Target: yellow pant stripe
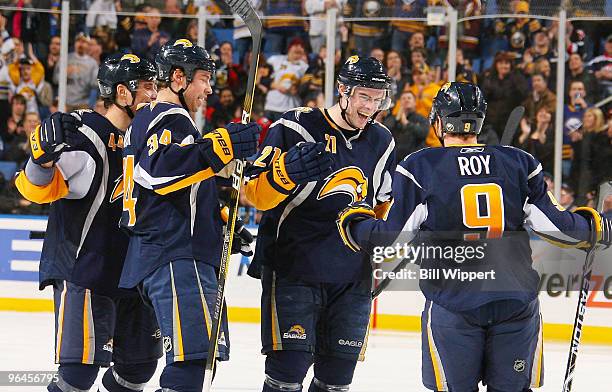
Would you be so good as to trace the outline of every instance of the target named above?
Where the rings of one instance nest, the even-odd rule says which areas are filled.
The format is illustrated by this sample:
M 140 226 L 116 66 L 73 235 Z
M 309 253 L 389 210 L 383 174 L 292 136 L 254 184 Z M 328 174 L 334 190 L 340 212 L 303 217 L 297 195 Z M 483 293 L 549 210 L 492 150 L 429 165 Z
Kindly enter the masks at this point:
M 272 336 L 273 346 L 273 350 L 282 350 L 282 342 L 281 338 L 277 312 L 276 307 L 276 302 L 275 298 L 276 290 L 276 275 L 273 271 L 272 281 L 271 300 Z
M 542 386 L 541 380 L 542 374 L 543 352 L 543 338 L 542 317 L 540 313 L 539 320 L 539 324 L 538 339 L 532 362 L 532 367 L 531 382 L 530 387 L 537 388 Z
M 178 299 L 175 286 L 173 273 L 172 262 L 169 263 L 171 278 L 171 283 L 173 298 L 173 339 L 174 361 L 184 361 L 184 354 L 182 338 L 182 334 L 179 309 Z
M 58 322 L 56 342 L 56 353 L 55 362 L 59 364 L 60 357 L 62 340 L 63 330 L 63 326 L 65 306 L 65 298 L 67 290 L 67 284 L 64 280 L 63 284 L 64 286 L 61 294 L 58 315 Z
M 203 291 L 203 288 L 199 276 L 196 262 L 194 259 L 194 268 L 198 285 L 201 301 L 204 316 L 205 320 L 205 325 L 207 333 L 207 336 L 211 337 L 211 325 L 212 325 L 208 307 Z
M 95 348 L 95 334 L 91 302 L 91 291 L 87 288 L 84 295 L 83 316 L 83 345 L 82 364 L 94 364 Z
M 438 391 L 448 391 L 447 383 L 443 367 L 434 341 L 433 334 L 431 327 L 431 310 L 433 302 L 429 303 L 427 322 L 427 334 L 430 354 L 436 381 L 436 387 Z

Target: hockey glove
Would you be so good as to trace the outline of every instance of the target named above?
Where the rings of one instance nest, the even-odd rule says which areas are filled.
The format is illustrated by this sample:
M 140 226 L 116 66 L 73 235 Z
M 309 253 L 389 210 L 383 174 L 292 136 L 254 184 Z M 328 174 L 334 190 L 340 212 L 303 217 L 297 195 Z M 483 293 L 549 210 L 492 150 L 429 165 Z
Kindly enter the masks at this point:
M 324 178 L 332 172 L 332 167 L 333 161 L 332 154 L 326 151 L 324 143 L 302 142 L 294 146 L 285 153 L 281 154 L 279 158 L 273 162 L 273 166 L 270 177 L 271 181 L 287 192 L 291 192 L 296 185 L 320 180 Z
M 37 164 L 42 164 L 57 161 L 63 149 L 69 146 L 77 146 L 81 141 L 79 127 L 83 124 L 80 120 L 69 114 L 59 112 L 55 112 L 33 131 L 30 137 L 30 144 L 32 161 Z
M 340 235 L 345 245 L 355 252 L 361 251 L 361 247 L 353 238 L 350 232 L 351 223 L 361 221 L 372 218 L 376 219 L 376 214 L 372 208 L 365 202 L 356 202 L 352 203 L 340 212 L 336 221 Z
M 582 216 L 590 221 L 591 230 L 595 230 L 596 234 L 596 244 L 589 244 L 593 246 L 599 245 L 605 249 L 612 245 L 612 219 L 603 216 L 595 210 L 589 207 L 578 207 L 574 212 L 577 214 Z
M 208 140 L 212 143 L 206 146 L 202 151 L 205 158 L 215 173 L 220 172 L 232 159 L 243 159 L 253 155 L 257 152 L 257 142 L 261 128 L 257 123 L 252 122 L 248 124 L 234 123 L 227 124 L 226 128 L 219 128 L 204 135 L 203 140 Z
M 239 253 L 245 256 L 249 257 L 253 255 L 253 251 L 251 245 L 254 240 L 253 235 L 244 227 L 244 223 L 241 218 L 237 217 L 234 230 L 234 236 L 232 241 L 232 245 L 231 254 L 237 254 Z M 221 209 L 221 217 L 226 225 L 228 220 L 229 214 L 229 208 L 226 206 Z

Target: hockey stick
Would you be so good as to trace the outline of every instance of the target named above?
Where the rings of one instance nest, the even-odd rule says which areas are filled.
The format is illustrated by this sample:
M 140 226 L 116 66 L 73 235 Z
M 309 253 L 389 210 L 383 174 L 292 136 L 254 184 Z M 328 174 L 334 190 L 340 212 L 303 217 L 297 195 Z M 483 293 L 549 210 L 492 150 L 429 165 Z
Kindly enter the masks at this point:
M 518 106 L 513 109 L 508 118 L 500 141 L 500 145 L 510 145 L 515 135 L 517 129 L 524 114 L 525 110 L 524 106 Z
M 584 318 L 586 311 L 594 259 L 596 251 L 596 244 L 597 232 L 591 231 L 591 246 L 587 252 L 584 265 L 580 286 L 581 287 L 572 332 L 572 337 L 563 385 L 563 392 L 570 392 L 571 390 L 575 369 L 578 351 L 581 337 Z M 605 189 L 610 187 L 612 182 L 600 184 L 599 197 L 597 209 L 601 211 L 603 206 L 603 202 L 605 198 Z
M 230 260 L 241 187 L 243 179 L 244 162 L 240 160 L 235 160 L 236 166 L 232 175 L 232 187 L 228 205 L 229 209 L 228 220 L 224 230 L 223 244 L 219 268 L 218 285 L 212 317 L 212 322 L 209 340 L 209 347 L 206 364 L 203 391 L 209 392 L 211 388 L 217 354 L 223 308 L 228 265 Z M 244 125 L 250 121 L 256 80 L 256 76 L 259 60 L 263 28 L 260 19 L 248 0 L 225 0 L 232 12 L 240 17 L 248 28 L 252 37 L 252 47 L 250 65 L 247 82 L 247 86 L 241 121 Z

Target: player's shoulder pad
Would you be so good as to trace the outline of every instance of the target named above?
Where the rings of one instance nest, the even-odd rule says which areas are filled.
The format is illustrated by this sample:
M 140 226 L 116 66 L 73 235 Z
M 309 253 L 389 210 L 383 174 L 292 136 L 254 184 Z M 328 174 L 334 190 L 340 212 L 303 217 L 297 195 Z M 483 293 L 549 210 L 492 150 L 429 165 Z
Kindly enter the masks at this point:
M 312 126 L 317 124 L 315 120 L 321 116 L 320 111 L 318 110 L 307 107 L 300 107 L 284 112 L 281 116 L 281 118 L 270 125 L 270 131 L 275 132 L 279 131 L 284 132 L 291 131 L 296 133 L 305 141 L 310 142 L 314 142 L 315 138 L 309 129 L 312 129 Z
M 179 121 L 189 123 L 197 130 L 197 127 L 194 121 L 186 110 L 180 105 L 174 103 L 153 101 L 145 107 L 138 111 L 137 116 L 140 115 L 142 119 L 143 116 L 148 129 L 153 129 L 164 123 Z
M 431 147 L 424 147 L 407 155 L 400 161 L 400 164 L 407 168 L 414 165 L 415 162 L 417 162 L 424 157 L 428 156 L 435 152 L 436 149 Z
M 497 150 L 519 169 L 525 170 L 529 180 L 542 171 L 542 165 L 535 157 L 526 151 L 513 146 L 495 145 L 490 146 L 491 147 Z

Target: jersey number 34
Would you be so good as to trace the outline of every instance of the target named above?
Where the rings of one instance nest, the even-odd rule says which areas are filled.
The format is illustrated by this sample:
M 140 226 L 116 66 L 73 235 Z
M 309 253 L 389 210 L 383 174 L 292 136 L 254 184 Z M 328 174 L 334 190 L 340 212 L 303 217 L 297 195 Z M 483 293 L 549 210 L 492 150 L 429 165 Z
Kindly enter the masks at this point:
M 464 185 L 461 189 L 462 218 L 464 226 L 473 229 L 487 229 L 487 238 L 499 238 L 503 235 L 505 218 L 504 215 L 504 206 L 502 189 L 498 184 L 492 183 L 487 183 L 483 184 L 470 184 Z M 465 234 L 466 239 L 472 239 L 479 238 L 479 234 L 475 233 L 475 237 L 469 234 Z

